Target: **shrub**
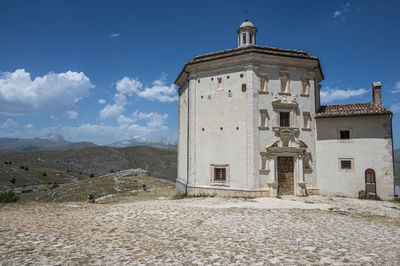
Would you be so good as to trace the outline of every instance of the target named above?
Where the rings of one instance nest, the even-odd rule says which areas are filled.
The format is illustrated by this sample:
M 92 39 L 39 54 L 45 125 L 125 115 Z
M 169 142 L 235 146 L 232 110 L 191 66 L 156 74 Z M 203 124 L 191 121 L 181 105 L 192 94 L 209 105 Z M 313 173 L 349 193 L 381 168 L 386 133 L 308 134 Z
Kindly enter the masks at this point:
M 45 172 L 43 172 L 43 176 L 47 176 L 47 173 Z
M 0 203 L 9 203 L 18 201 L 20 197 L 16 195 L 13 191 L 8 191 L 10 192 L 6 192 L 0 193 Z
M 7 163 L 10 165 L 13 163 L 10 161 Z
M 5 162 L 3 163 L 7 165 L 8 163 L 9 162 Z
M 111 168 L 110 173 L 114 173 L 114 170 L 112 169 Z
M 20 167 L 21 169 L 25 169 L 25 168 L 22 164 Z
M 54 183 L 51 187 L 51 188 L 55 188 L 59 187 L 59 184 Z
M 25 170 L 28 171 L 29 169 L 29 167 L 25 167 Z
M 13 184 L 17 183 L 16 182 L 16 178 L 14 177 L 10 179 L 10 182 Z
M 89 177 L 92 177 L 90 178 L 94 177 L 94 175 L 92 172 Z

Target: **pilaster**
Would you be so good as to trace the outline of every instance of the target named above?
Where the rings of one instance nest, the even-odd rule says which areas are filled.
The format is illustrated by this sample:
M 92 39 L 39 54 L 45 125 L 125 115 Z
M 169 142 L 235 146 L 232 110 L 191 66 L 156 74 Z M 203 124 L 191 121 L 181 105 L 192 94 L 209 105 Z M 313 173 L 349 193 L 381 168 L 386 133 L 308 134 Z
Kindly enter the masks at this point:
M 189 127 L 188 134 L 189 138 L 188 147 L 188 166 L 189 164 L 188 184 L 193 185 L 196 183 L 195 180 L 196 176 L 195 175 L 195 165 L 196 143 L 196 134 L 195 130 L 196 116 L 196 108 L 195 104 L 196 94 L 196 81 L 197 75 L 189 75 L 188 98 L 189 107 L 188 105 L 189 112 Z

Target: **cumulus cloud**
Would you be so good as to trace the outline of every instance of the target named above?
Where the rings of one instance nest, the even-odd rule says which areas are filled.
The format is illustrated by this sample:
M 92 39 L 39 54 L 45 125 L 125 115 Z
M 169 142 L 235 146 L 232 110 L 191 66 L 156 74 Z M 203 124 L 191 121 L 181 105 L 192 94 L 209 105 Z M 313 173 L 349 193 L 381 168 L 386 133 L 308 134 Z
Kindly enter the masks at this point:
M 393 104 L 390 108 L 394 113 L 400 113 L 400 103 L 395 103 L 397 104 Z
M 116 87 L 117 91 L 121 93 L 125 94 L 129 96 L 136 95 L 145 99 L 153 101 L 157 100 L 161 102 L 172 102 L 178 100 L 177 93 L 177 88 L 174 84 L 168 85 L 166 83 L 166 74 L 163 74 L 161 77 L 153 82 L 151 87 L 147 87 L 143 89 L 143 84 L 137 78 L 133 79 L 126 77 L 117 82 Z
M 41 77 L 37 77 L 32 80 L 30 74 L 23 69 L 18 69 L 14 72 L 5 72 L 0 75 L 0 114 L 7 115 L 20 115 L 50 112 L 60 110 L 71 110 L 75 108 L 75 104 L 81 99 L 89 95 L 89 90 L 95 87 L 87 76 L 82 72 L 76 72 L 68 71 L 64 73 L 49 73 Z
M 120 124 L 130 124 L 135 122 L 135 119 L 129 118 L 123 115 L 119 115 L 117 119 L 117 122 Z
M 156 112 L 153 112 L 147 113 L 135 111 L 132 115 L 133 118 L 137 120 L 146 120 L 147 122 L 147 126 L 152 127 L 163 127 L 164 125 L 165 120 L 168 118 L 168 114 L 160 114 Z
M 325 103 L 329 103 L 333 101 L 340 100 L 345 100 L 352 97 L 358 97 L 363 95 L 369 91 L 367 89 L 361 88 L 357 90 L 353 90 L 347 89 L 347 90 L 331 88 L 329 87 L 324 88 L 326 89 L 321 90 L 320 94 L 321 98 L 321 102 L 325 104 Z
M 33 128 L 35 126 L 32 124 L 26 124 L 24 127 L 24 128 L 29 129 Z
M 101 119 L 111 119 L 116 118 L 120 115 L 125 111 L 125 105 L 127 104 L 127 100 L 124 94 L 120 93 L 118 93 L 114 95 L 114 104 L 112 105 L 108 104 L 101 110 L 99 114 Z
M 117 91 L 121 93 L 126 94 L 130 96 L 134 95 L 139 93 L 143 86 L 143 85 L 137 78 L 133 79 L 127 78 L 129 77 L 124 77 L 124 78 L 117 82 L 116 87 Z
M 98 102 L 100 104 L 105 104 L 106 102 L 106 100 L 104 99 L 99 99 Z
M 120 36 L 120 33 L 110 33 L 109 37 L 112 38 L 116 38 Z
M 396 93 L 400 93 L 400 82 L 396 82 L 395 85 L 395 89 L 391 91 L 391 93 L 396 94 Z
M 73 119 L 77 119 L 78 115 L 78 112 L 74 111 L 70 110 L 72 111 L 66 111 L 65 114 L 67 118 L 73 120 Z

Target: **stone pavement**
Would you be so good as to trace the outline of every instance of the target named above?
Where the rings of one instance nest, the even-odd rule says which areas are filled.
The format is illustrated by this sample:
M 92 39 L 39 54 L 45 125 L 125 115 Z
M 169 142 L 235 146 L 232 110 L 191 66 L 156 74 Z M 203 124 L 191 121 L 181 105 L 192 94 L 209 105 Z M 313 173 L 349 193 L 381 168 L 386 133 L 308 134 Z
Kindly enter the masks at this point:
M 261 264 L 362 264 L 397 265 L 400 260 L 400 210 L 396 209 L 400 204 L 321 197 L 307 197 L 307 198 L 261 199 L 252 200 L 213 198 L 193 198 L 181 200 L 161 200 L 116 205 L 73 203 L 40 203 L 0 205 L 0 264 L 20 265 L 25 264 L 45 265 L 68 264 L 72 265 L 85 264 L 99 264 L 104 265 L 119 264 L 156 264 L 160 265 L 171 264 L 222 264 L 226 265 Z M 368 209 L 368 204 L 372 205 L 370 214 L 366 213 Z M 290 207 L 290 202 L 294 203 L 295 208 Z

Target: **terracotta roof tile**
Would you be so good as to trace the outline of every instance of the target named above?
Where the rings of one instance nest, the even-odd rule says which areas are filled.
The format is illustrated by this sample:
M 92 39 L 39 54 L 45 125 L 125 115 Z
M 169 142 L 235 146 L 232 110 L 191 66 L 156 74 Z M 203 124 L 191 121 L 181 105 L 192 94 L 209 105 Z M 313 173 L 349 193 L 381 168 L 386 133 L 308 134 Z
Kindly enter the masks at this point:
M 381 105 L 377 105 L 373 103 L 351 103 L 353 104 L 331 105 L 321 106 L 318 113 L 315 116 L 315 118 L 324 118 L 341 117 L 364 116 L 372 115 L 376 115 L 393 114 L 390 110 Z

